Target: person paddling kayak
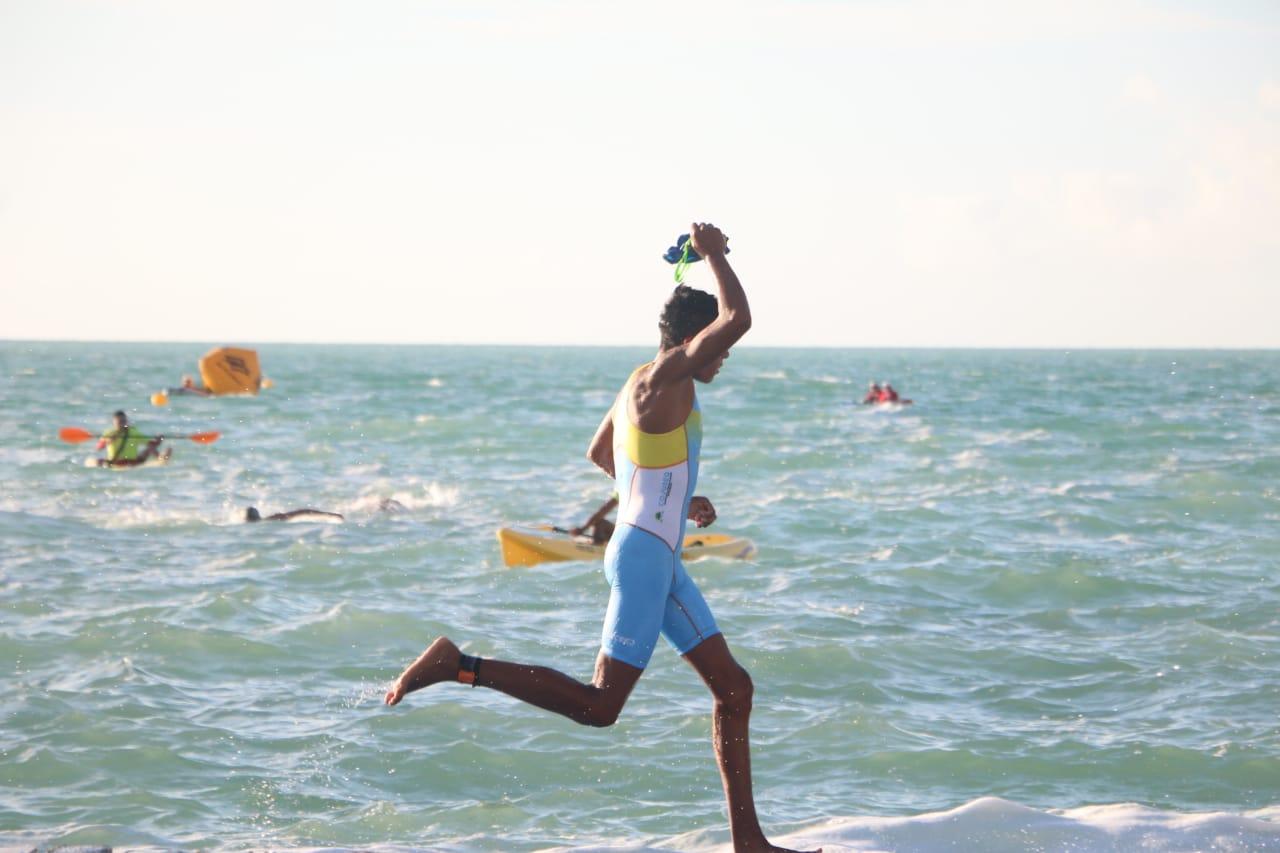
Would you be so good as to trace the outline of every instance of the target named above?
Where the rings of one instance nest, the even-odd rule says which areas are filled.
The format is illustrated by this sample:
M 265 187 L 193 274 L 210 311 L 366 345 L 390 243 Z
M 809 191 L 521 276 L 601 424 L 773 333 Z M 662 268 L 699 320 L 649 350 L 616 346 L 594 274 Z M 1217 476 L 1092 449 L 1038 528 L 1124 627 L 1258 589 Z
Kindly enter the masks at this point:
M 384 696 L 387 705 L 399 704 L 407 694 L 440 682 L 453 681 L 493 689 L 588 726 L 610 727 L 617 719 L 649 661 L 661 633 L 709 687 L 714 699 L 712 737 L 728 808 L 734 851 L 792 853 L 769 843 L 759 823 L 753 799 L 748 732 L 753 687 L 749 674 L 734 658 L 704 598 L 678 556 L 687 518 L 704 527 L 717 518 L 710 499 L 694 495 L 702 433 L 694 382 L 710 383 L 751 323 L 746 296 L 726 257 L 726 236 L 712 224 L 694 224 L 689 238 L 694 252 L 707 261 L 717 281 L 720 299 L 680 284 L 672 294 L 660 318 L 661 345 L 655 359 L 632 372 L 590 443 L 588 458 L 615 480 L 619 497 L 618 522 L 605 555 L 605 574 L 611 588 L 593 680 L 585 684 L 553 668 L 466 655 L 447 637 L 438 637 L 397 679 Z
M 874 381 L 862 401 L 862 405 L 894 404 L 909 405 L 914 402 L 910 399 L 903 399 L 890 383 L 886 382 L 882 386 Z
M 593 544 L 598 545 L 606 545 L 614 533 L 615 525 L 605 517 L 618 506 L 618 497 L 615 493 L 585 522 L 581 526 L 573 528 L 569 531 L 573 536 L 589 535 Z
M 163 454 L 158 450 L 164 436 L 148 437 L 129 423 L 127 415 L 124 411 L 116 411 L 113 415 L 113 428 L 102 435 L 95 447 L 99 450 L 106 449 L 106 458 L 98 460 L 100 465 L 111 467 L 129 467 L 141 465 L 155 457 L 168 459 L 171 453 L 167 448 Z

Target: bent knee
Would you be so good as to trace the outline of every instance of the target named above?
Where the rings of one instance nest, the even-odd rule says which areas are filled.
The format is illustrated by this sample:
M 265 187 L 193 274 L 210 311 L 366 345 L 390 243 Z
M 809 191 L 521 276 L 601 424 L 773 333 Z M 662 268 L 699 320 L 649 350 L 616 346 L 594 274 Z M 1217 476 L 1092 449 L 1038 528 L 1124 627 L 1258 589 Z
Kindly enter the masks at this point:
M 616 723 L 621 711 L 621 707 L 594 705 L 587 709 L 581 722 L 589 726 L 601 728 L 612 726 Z
M 627 698 L 627 692 L 622 693 L 596 688 L 592 697 L 583 710 L 582 714 L 578 721 L 589 726 L 602 728 L 614 725 L 619 717 Z
M 747 671 L 739 666 L 733 675 L 722 680 L 716 687 L 714 694 L 718 710 L 731 713 L 749 713 L 752 707 L 754 685 Z

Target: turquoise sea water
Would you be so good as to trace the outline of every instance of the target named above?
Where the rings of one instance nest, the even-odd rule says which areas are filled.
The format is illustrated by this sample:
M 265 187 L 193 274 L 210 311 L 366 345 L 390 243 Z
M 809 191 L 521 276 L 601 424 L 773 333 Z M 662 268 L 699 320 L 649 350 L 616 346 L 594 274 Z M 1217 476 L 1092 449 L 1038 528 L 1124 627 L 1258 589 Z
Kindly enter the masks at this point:
M 403 848 L 438 850 L 723 849 L 728 833 L 709 741 L 709 696 L 690 669 L 662 645 L 615 728 L 588 730 L 490 691 L 441 684 L 386 710 L 380 692 L 435 634 L 447 633 L 473 653 L 555 665 L 580 678 L 590 677 L 607 590 L 597 564 L 503 568 L 493 530 L 504 523 L 582 521 L 611 488 L 582 455 L 627 371 L 653 353 L 642 349 L 260 346 L 274 388 L 255 398 L 186 399 L 153 409 L 147 397 L 192 369 L 203 345 L 3 343 L 0 351 L 0 845 Z M 735 350 L 715 384 L 700 388 L 706 436 L 700 490 L 717 504 L 720 529 L 750 536 L 760 548 L 756 561 L 690 564 L 734 651 L 756 680 L 753 755 L 758 807 L 770 833 L 840 849 L 1280 849 L 1280 353 L 775 350 Z M 59 443 L 59 426 L 102 430 L 121 406 L 147 431 L 222 430 L 216 445 L 176 442 L 171 466 L 136 471 L 89 470 L 81 464 L 92 446 Z M 266 513 L 306 506 L 346 513 L 348 523 L 238 524 L 248 504 Z M 869 379 L 888 379 L 917 405 L 892 412 L 855 406 Z M 384 497 L 397 498 L 405 512 L 378 512 Z

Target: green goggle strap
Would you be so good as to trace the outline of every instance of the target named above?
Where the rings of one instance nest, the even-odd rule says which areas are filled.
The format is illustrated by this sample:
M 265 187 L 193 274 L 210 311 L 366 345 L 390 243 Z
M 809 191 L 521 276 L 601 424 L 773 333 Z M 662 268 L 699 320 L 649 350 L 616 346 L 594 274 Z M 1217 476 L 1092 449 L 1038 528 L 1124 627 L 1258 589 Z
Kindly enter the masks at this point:
M 674 279 L 677 284 L 682 284 L 685 271 L 691 262 L 689 256 L 691 249 L 692 238 L 691 237 L 682 245 L 682 253 L 680 258 L 676 263 L 674 267 Z

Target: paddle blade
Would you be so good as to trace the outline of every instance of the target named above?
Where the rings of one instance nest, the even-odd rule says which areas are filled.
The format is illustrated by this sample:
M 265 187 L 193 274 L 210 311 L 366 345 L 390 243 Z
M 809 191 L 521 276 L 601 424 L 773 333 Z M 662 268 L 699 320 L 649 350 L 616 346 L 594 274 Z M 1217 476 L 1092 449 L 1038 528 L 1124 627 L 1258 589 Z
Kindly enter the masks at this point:
M 59 438 L 63 441 L 69 443 L 80 443 L 92 439 L 93 435 L 84 429 L 75 427 L 64 427 L 59 432 Z
M 216 431 L 192 434 L 188 436 L 190 440 L 197 443 L 208 444 L 215 442 L 220 438 L 220 432 Z

